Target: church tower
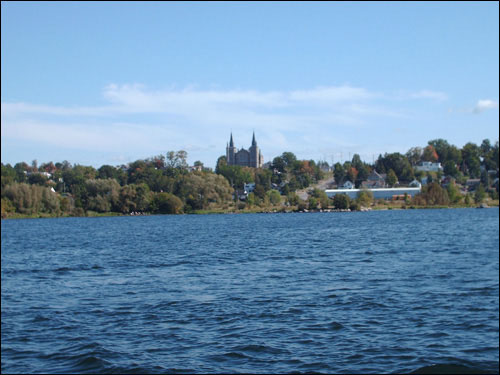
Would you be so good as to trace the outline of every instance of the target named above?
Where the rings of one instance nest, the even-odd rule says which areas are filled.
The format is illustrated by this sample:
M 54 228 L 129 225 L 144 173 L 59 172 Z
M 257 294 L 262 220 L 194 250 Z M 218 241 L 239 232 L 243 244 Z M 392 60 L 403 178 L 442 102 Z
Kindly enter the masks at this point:
M 227 165 L 236 165 L 236 155 L 237 151 L 236 147 L 234 147 L 232 132 L 231 133 L 229 145 L 229 146 L 226 147 L 226 155 Z
M 250 157 L 250 161 L 249 166 L 256 168 L 261 168 L 263 163 L 263 159 L 259 148 L 255 139 L 255 133 L 253 133 L 252 144 L 250 148 L 249 147 Z

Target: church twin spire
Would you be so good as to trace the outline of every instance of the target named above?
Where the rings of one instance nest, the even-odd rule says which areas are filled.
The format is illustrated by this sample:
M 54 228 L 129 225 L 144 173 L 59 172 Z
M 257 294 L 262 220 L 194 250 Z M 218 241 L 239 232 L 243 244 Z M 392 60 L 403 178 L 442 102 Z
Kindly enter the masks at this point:
M 234 147 L 234 143 L 232 133 L 231 131 L 230 138 L 229 147 Z M 252 143 L 251 145 L 253 146 L 257 146 L 257 143 L 255 139 L 255 132 L 253 132 Z
M 230 136 L 230 140 L 229 144 L 226 149 L 226 158 L 228 165 L 236 165 L 247 166 L 251 167 L 258 168 L 262 167 L 263 162 L 263 158 L 260 150 L 257 144 L 255 137 L 255 132 L 253 132 L 252 141 L 251 145 L 248 151 L 244 149 L 239 150 L 234 146 L 234 142 L 232 132 L 231 132 Z

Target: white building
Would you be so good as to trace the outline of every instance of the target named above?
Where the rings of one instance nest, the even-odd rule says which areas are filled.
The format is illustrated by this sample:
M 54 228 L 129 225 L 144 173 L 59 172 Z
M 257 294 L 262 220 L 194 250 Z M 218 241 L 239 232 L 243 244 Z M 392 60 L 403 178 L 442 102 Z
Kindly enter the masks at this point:
M 343 188 L 346 189 L 353 189 L 354 187 L 353 183 L 352 182 L 348 180 L 349 181 L 347 181 L 343 184 Z
M 414 180 L 410 182 L 409 187 L 416 187 L 421 188 L 422 185 L 418 180 L 414 179 Z
M 255 183 L 245 183 L 244 186 L 244 190 L 247 194 L 254 191 L 255 187 Z
M 416 166 L 415 169 L 417 171 L 431 172 L 435 172 L 442 171 L 443 169 L 441 165 L 441 163 L 428 162 L 426 161 L 427 162 L 422 162 L 421 165 Z
M 408 196 L 412 197 L 421 192 L 421 187 L 407 187 L 403 188 L 389 188 L 367 189 L 328 189 L 324 191 L 330 199 L 331 198 L 338 194 L 344 194 L 348 195 L 350 199 L 355 199 L 361 191 L 368 191 L 372 192 L 374 199 L 391 199 L 397 196 L 401 196 L 406 193 Z

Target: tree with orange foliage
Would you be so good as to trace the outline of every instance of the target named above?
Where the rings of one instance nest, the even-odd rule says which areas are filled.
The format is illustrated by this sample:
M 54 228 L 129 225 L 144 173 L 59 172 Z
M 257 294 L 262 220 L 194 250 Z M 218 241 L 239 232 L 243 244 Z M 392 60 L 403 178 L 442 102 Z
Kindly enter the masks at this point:
M 439 157 L 434 147 L 435 146 L 429 145 L 425 147 L 423 152 L 422 159 L 425 161 L 433 162 L 437 162 L 437 161 Z

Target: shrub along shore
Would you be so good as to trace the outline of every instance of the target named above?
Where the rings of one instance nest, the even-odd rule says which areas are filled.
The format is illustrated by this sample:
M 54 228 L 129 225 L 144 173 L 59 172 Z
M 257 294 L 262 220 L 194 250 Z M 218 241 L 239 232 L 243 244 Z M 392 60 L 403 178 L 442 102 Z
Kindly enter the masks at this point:
M 177 213 L 180 214 L 193 214 L 197 215 L 218 214 L 239 214 L 272 213 L 305 213 L 328 212 L 365 212 L 374 211 L 397 210 L 428 209 L 467 208 L 484 208 L 499 207 L 499 200 L 485 199 L 483 203 L 478 204 L 474 202 L 469 204 L 433 205 L 417 205 L 409 204 L 399 201 L 372 202 L 369 207 L 359 206 L 355 206 L 351 208 L 345 208 L 341 209 L 330 206 L 326 208 L 313 208 L 309 209 L 302 206 L 279 206 L 255 207 L 239 209 L 233 205 L 226 208 L 219 208 L 199 210 L 194 210 L 188 213 Z M 101 213 L 94 211 L 86 211 L 85 215 L 77 216 L 69 214 L 37 213 L 28 215 L 17 213 L 12 213 L 7 216 L 2 214 L 2 219 L 18 219 L 41 218 L 76 217 L 105 217 L 128 216 L 142 216 L 157 215 L 161 213 L 154 213 L 134 212 L 130 213 L 108 212 Z

